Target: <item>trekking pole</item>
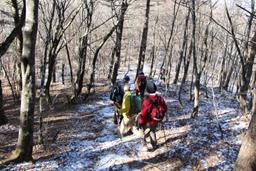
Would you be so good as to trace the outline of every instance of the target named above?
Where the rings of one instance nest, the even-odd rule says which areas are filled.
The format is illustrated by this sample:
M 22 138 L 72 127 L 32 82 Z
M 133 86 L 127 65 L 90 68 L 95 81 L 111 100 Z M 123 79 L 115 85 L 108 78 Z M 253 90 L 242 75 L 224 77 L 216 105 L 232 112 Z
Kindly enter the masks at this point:
M 163 131 L 165 144 L 166 146 L 166 150 L 168 150 L 167 139 L 165 131 L 165 127 L 163 123 L 161 121 L 160 126 L 160 130 Z
M 163 130 L 165 141 L 166 146 L 166 150 L 170 149 L 169 148 L 167 142 L 168 144 L 167 139 L 165 130 L 165 126 L 163 124 Z

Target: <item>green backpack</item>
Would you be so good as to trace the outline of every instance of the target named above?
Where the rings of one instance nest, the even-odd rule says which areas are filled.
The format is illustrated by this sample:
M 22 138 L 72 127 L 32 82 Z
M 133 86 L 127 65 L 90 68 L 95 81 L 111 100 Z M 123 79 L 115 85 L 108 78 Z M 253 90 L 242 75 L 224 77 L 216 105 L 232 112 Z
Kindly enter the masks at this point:
M 135 114 L 137 114 L 141 112 L 141 100 L 140 96 L 135 96 L 137 95 L 133 94 L 130 96 L 130 106 L 131 104 L 129 114 L 131 116 Z

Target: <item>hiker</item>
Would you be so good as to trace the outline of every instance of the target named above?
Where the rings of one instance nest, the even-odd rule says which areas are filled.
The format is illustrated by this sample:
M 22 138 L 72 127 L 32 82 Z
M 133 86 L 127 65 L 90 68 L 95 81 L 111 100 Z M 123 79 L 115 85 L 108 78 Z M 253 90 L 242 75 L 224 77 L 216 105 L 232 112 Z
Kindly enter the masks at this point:
M 160 80 L 166 81 L 165 80 L 166 71 L 164 67 L 161 67 L 160 70 Z
M 134 95 L 131 93 L 129 84 L 125 84 L 124 86 L 124 90 L 125 94 L 124 95 L 121 109 L 118 109 L 118 113 L 122 113 L 123 119 L 121 122 L 119 129 L 119 130 L 121 137 L 132 134 L 132 129 L 135 123 L 135 119 L 138 113 L 140 112 L 141 108 L 141 101 L 139 96 Z
M 122 116 L 119 112 L 118 114 L 118 109 L 120 109 L 121 108 L 123 99 L 124 93 L 123 87 L 124 85 L 129 83 L 130 79 L 128 75 L 125 75 L 125 76 L 122 81 L 122 82 L 120 81 L 115 84 L 112 89 L 110 94 L 110 98 L 113 102 L 114 108 L 115 108 L 114 117 L 114 122 L 116 125 L 121 123 L 122 119 Z
M 140 95 L 141 99 L 145 98 L 144 97 L 145 90 L 147 82 L 146 76 L 144 75 L 143 71 L 140 71 L 138 74 L 136 81 L 135 80 L 136 95 Z
M 148 94 L 145 97 L 142 103 L 141 113 L 140 114 L 138 120 L 138 126 L 143 137 L 142 140 L 142 144 L 146 146 L 147 146 L 148 150 L 148 151 L 155 150 L 157 147 L 156 130 L 158 123 L 162 121 L 167 110 L 167 106 L 164 99 L 159 95 L 156 94 L 157 87 L 156 86 L 153 81 L 148 81 L 147 84 L 146 90 Z M 148 140 L 149 137 L 150 141 L 152 147 L 148 149 L 147 138 Z

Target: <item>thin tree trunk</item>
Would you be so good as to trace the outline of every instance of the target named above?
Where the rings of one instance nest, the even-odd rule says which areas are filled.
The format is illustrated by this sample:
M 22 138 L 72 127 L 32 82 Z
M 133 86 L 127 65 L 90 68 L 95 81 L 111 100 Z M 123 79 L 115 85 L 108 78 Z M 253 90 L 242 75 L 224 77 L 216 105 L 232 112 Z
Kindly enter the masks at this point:
M 219 88 L 222 89 L 224 84 L 224 78 L 226 78 L 226 74 L 227 74 L 226 70 L 224 70 L 225 65 L 226 61 L 227 52 L 228 48 L 228 36 L 227 34 L 226 39 L 225 45 L 224 49 L 225 47 L 224 52 L 222 58 L 221 64 L 221 68 L 219 74 Z
M 149 76 L 152 77 L 153 73 L 153 69 L 155 58 L 155 46 L 153 45 L 150 57 L 151 57 L 151 61 L 150 70 Z
M 70 54 L 67 42 L 65 45 L 65 50 L 66 48 L 68 62 L 70 73 L 70 80 L 73 90 L 74 91 L 75 91 L 74 88 L 74 81 L 73 74 L 72 65 L 70 57 Z
M 158 21 L 158 15 L 157 17 L 154 25 L 153 38 L 153 44 L 151 54 L 151 63 L 149 76 L 152 77 L 153 75 L 153 70 L 155 59 L 156 47 L 155 43 L 156 45 L 155 41 L 156 37 L 156 28 Z
M 118 24 L 116 28 L 116 37 L 115 52 L 116 58 L 113 71 L 112 78 L 111 80 L 113 85 L 116 83 L 116 79 L 117 79 L 118 72 L 120 65 L 121 52 L 122 42 L 123 27 L 124 23 L 124 19 L 125 13 L 128 7 L 126 0 L 123 0 L 121 6 L 121 13 L 119 19 Z
M 108 75 L 108 79 L 111 80 L 111 78 L 113 70 L 114 62 L 115 52 L 115 48 L 113 48 L 111 54 L 111 58 L 110 62 Z
M 18 30 L 17 38 L 18 42 L 17 40 L 18 59 L 16 61 L 16 71 L 15 78 L 19 86 L 18 87 L 18 92 L 20 92 L 22 88 L 21 71 L 21 69 L 20 58 L 22 54 L 23 42 L 23 38 L 21 26 L 19 32 Z M 20 11 L 19 13 L 19 6 L 17 2 L 17 0 L 12 0 L 12 3 L 15 10 L 14 19 L 15 23 L 15 27 L 20 27 L 18 26 L 19 22 L 22 20 L 22 16 L 23 15 L 19 16 Z M 25 4 L 25 0 L 23 0 L 23 4 Z M 20 96 L 20 93 L 19 94 Z
M 65 82 L 65 64 L 62 64 L 62 75 L 61 73 L 62 79 L 62 83 L 64 86 Z
M 168 89 L 170 85 L 171 74 L 172 64 L 172 56 L 173 48 L 173 44 L 171 44 L 171 47 L 170 52 L 168 57 L 168 61 L 167 68 L 168 66 L 167 71 L 166 75 L 167 73 L 166 77 L 167 75 L 167 77 L 165 81 L 165 82 L 167 86 Z
M 136 78 L 140 70 L 143 70 L 145 58 L 145 55 L 147 46 L 148 28 L 149 20 L 150 4 L 150 0 L 148 0 L 146 1 L 146 5 L 145 22 L 143 28 L 142 36 L 141 40 L 141 44 L 139 53 L 138 64 L 137 69 L 136 76 Z
M 111 30 L 109 32 L 103 39 L 102 43 L 98 46 L 100 47 L 97 47 L 96 51 L 95 51 L 92 63 L 92 71 L 90 75 L 90 81 L 87 87 L 88 93 L 89 94 L 91 93 L 91 89 L 93 86 L 95 79 L 95 75 L 96 65 L 97 59 L 99 55 L 99 53 L 101 49 L 106 42 L 113 33 L 115 30 L 118 24 L 117 22 L 117 25 L 113 26 Z
M 178 63 L 176 69 L 175 77 L 173 83 L 173 84 L 177 84 L 178 79 L 181 66 L 182 60 L 184 57 L 184 53 L 185 47 L 187 43 L 187 35 L 188 25 L 190 14 L 190 8 L 189 8 L 187 16 L 185 21 L 185 25 L 183 35 L 183 41 L 180 54 Z
M 16 101 L 16 97 L 13 87 L 11 83 L 11 81 L 9 77 L 8 73 L 5 68 L 3 64 L 2 65 L 2 61 L 1 60 L 1 65 L 3 70 L 5 74 L 5 76 L 7 80 L 11 90 L 14 102 Z
M 56 77 L 56 73 L 57 75 L 56 70 L 56 63 L 53 68 L 52 77 L 52 82 L 55 83 L 57 82 Z
M 186 54 L 184 57 L 184 68 L 183 75 L 179 91 L 178 95 L 179 93 L 179 99 L 178 97 L 180 104 L 182 104 L 181 99 L 181 92 L 183 88 L 184 84 L 186 80 L 189 68 L 190 61 L 192 54 L 192 43 L 191 41 L 189 48 L 189 52 L 186 58 Z
M 7 118 L 4 113 L 4 107 L 3 109 L 4 105 L 3 97 L 2 90 L 2 82 L 0 79 L 0 126 L 6 124 L 7 122 Z
M 197 66 L 196 46 L 196 17 L 195 0 L 191 0 L 192 8 L 192 40 L 193 58 L 193 72 L 195 76 L 194 93 L 194 104 L 193 111 L 191 115 L 191 117 L 193 117 L 197 116 L 198 112 L 198 107 L 199 109 L 198 103 L 199 105 L 199 100 L 200 82 L 200 78 Z
M 79 51 L 79 68 L 77 72 L 77 77 L 75 83 L 75 97 L 77 97 L 81 92 L 83 87 L 83 83 L 85 70 L 85 66 L 87 54 L 88 35 L 84 35 L 86 36 L 81 38 L 82 39 L 80 44 Z

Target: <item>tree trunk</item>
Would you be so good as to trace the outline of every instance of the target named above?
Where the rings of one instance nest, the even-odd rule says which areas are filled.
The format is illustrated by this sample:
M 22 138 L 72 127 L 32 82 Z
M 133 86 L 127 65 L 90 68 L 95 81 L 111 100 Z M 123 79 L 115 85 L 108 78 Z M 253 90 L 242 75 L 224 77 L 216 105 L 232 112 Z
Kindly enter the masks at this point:
M 93 1 L 89 1 L 84 2 L 87 14 L 86 18 L 86 31 L 83 36 L 79 39 L 79 63 L 78 70 L 76 75 L 77 75 L 75 82 L 74 91 L 74 96 L 76 97 L 81 94 L 83 86 L 84 77 L 85 71 L 85 67 L 87 56 L 87 51 L 89 44 L 88 45 L 90 31 L 91 27 L 92 18 L 93 14 L 94 4 L 93 6 Z
M 119 17 L 119 21 L 117 26 L 116 29 L 116 41 L 115 48 L 116 58 L 114 66 L 112 78 L 111 80 L 113 85 L 116 83 L 116 79 L 117 79 L 118 72 L 120 65 L 121 52 L 122 42 L 123 27 L 124 23 L 124 19 L 125 13 L 127 9 L 128 5 L 126 1 L 127 0 L 123 0 L 122 2 L 121 9 L 121 13 Z
M 150 57 L 151 55 L 151 63 L 149 76 L 152 77 L 153 73 L 153 69 L 155 58 L 155 46 L 153 45 L 151 53 Z
M 52 82 L 55 83 L 57 82 L 56 77 L 56 73 L 57 75 L 56 70 L 56 63 L 53 68 L 52 77 Z
M 83 86 L 84 75 L 85 71 L 85 67 L 87 52 L 88 36 L 89 35 L 85 35 L 85 37 L 82 37 L 80 42 L 79 53 L 79 67 L 77 73 L 77 77 L 75 83 L 75 97 L 76 97 L 81 93 Z
M 249 125 L 249 127 L 243 139 L 243 143 L 242 144 L 236 161 L 235 168 L 236 171 L 252 171 L 256 170 L 256 125 L 256 93 L 254 89 L 253 96 L 253 115 Z
M 20 58 L 22 54 L 23 42 L 22 30 L 20 26 L 20 28 L 17 35 L 17 42 L 18 58 L 15 62 L 16 73 L 15 74 L 15 80 L 18 85 L 17 87 L 18 93 L 19 96 L 22 89 L 22 85 L 21 74 Z M 18 5 L 17 0 L 12 0 L 12 4 L 14 8 L 15 11 L 14 15 L 15 27 L 19 27 L 19 22 L 22 21 L 22 16 L 23 15 L 19 16 L 20 11 L 19 8 L 19 3 Z M 23 4 L 25 4 L 25 1 L 23 0 Z
M 222 89 L 224 84 L 224 81 L 226 77 L 227 72 L 226 71 L 224 68 L 225 68 L 226 60 L 227 53 L 228 47 L 228 37 L 227 35 L 226 39 L 224 52 L 222 57 L 221 66 L 221 67 L 218 78 L 219 78 L 219 88 Z
M 183 75 L 179 91 L 179 93 L 177 94 L 179 94 L 178 98 L 181 105 L 182 104 L 181 99 L 181 92 L 183 88 L 183 86 L 186 80 L 189 67 L 191 57 L 192 53 L 192 41 L 189 48 L 189 52 L 187 56 L 187 58 L 185 54 L 184 61 L 184 68 Z
M 97 47 L 96 51 L 95 51 L 92 63 L 92 71 L 90 75 L 90 81 L 87 87 L 88 93 L 89 95 L 91 92 L 91 90 L 93 86 L 95 80 L 95 76 L 96 64 L 99 54 L 100 51 L 103 46 L 109 38 L 112 35 L 116 28 L 118 24 L 117 22 L 117 25 L 113 26 L 111 30 L 109 32 L 103 39 L 102 43 L 98 46 L 100 47 Z
M 3 42 L 0 43 L 0 57 L 5 54 L 8 49 L 13 41 L 17 36 L 18 35 L 20 34 L 21 30 L 22 26 L 23 28 L 25 17 L 25 9 L 24 6 L 20 17 L 18 18 L 16 18 L 18 14 L 19 13 L 16 13 L 14 18 L 15 18 L 15 27 L 11 32 L 6 38 Z M 23 0 L 24 5 L 25 7 L 25 0 Z M 16 3 L 16 1 L 12 1 L 15 3 Z M 16 23 L 17 20 L 18 23 Z
M 194 104 L 193 111 L 191 117 L 193 118 L 197 116 L 198 115 L 199 107 L 199 99 L 200 83 L 200 75 L 195 75 L 194 91 Z
M 7 80 L 11 90 L 14 102 L 16 101 L 16 96 L 12 83 L 11 85 L 11 81 L 9 77 L 8 73 L 6 69 L 2 63 L 2 62 L 1 60 L 1 65 L 3 70 L 5 74 L 5 76 Z
M 115 54 L 115 49 L 114 47 L 111 53 L 111 58 L 110 62 L 108 75 L 108 79 L 111 80 L 113 69 L 114 60 Z
M 171 76 L 172 62 L 172 56 L 173 52 L 172 54 L 173 50 L 173 44 L 171 44 L 171 47 L 170 52 L 168 56 L 167 70 L 166 75 L 167 79 L 166 77 L 165 83 L 167 86 L 167 88 L 169 88 Z
M 0 126 L 6 124 L 7 123 L 7 119 L 4 113 L 4 107 L 3 109 L 4 105 L 3 97 L 2 90 L 2 83 L 0 79 Z
M 155 60 L 156 48 L 156 42 L 155 44 L 156 40 L 156 28 L 158 21 L 158 17 L 157 15 L 156 20 L 154 25 L 153 36 L 153 44 L 151 53 L 150 57 L 151 55 L 151 63 L 149 76 L 152 77 L 153 77 L 153 69 Z
M 66 43 L 65 47 L 67 54 L 68 63 L 70 72 L 70 80 L 73 90 L 74 91 L 75 91 L 74 87 L 73 74 L 72 65 L 70 57 L 70 54 L 67 42 L 65 38 L 64 39 Z
M 62 75 L 61 73 L 62 79 L 62 83 L 64 86 L 65 82 L 65 64 L 62 64 Z
M 250 83 L 252 74 L 253 65 L 256 53 L 256 29 L 254 32 L 254 35 L 251 40 L 251 45 L 250 52 L 247 58 L 246 57 L 246 62 L 244 66 L 245 73 L 244 73 L 245 75 L 241 77 L 240 84 L 241 85 L 240 89 L 239 98 L 240 102 L 240 106 L 243 110 L 245 114 L 248 113 L 248 108 L 246 98 Z
M 16 162 L 27 161 L 32 161 L 33 137 L 33 128 L 34 116 L 35 94 L 35 48 L 37 32 L 38 16 L 38 0 L 31 1 L 27 0 L 25 6 L 26 10 L 25 25 L 23 29 L 23 36 L 24 42 L 23 46 L 21 63 L 22 77 L 22 90 L 21 97 L 20 120 L 20 126 L 19 131 L 18 142 L 14 154 L 11 158 Z
M 138 64 L 137 68 L 136 77 L 137 77 L 139 71 L 142 70 L 143 70 L 145 57 L 146 50 L 147 46 L 147 42 L 148 28 L 149 18 L 150 4 L 150 0 L 148 0 L 146 1 L 146 5 L 145 22 L 143 28 L 142 36 L 141 41 L 140 51 L 139 53 Z
M 50 87 L 54 71 L 55 59 L 57 57 L 52 56 L 54 55 L 49 55 L 48 71 L 48 74 L 45 86 L 44 87 L 45 95 L 48 99 L 48 102 L 52 103 L 51 102 L 50 91 Z
M 189 8 L 187 16 L 185 21 L 185 25 L 183 35 L 183 41 L 180 54 L 178 63 L 176 67 L 176 71 L 175 76 L 173 83 L 173 84 L 177 84 L 178 79 L 181 66 L 182 60 L 184 57 L 184 52 L 187 42 L 187 32 L 189 19 L 190 13 L 190 8 Z
M 194 104 L 193 111 L 191 115 L 191 117 L 193 117 L 197 116 L 198 112 L 198 107 L 199 109 L 198 103 L 199 105 L 199 100 L 200 82 L 200 77 L 197 66 L 197 62 L 196 47 L 196 17 L 195 0 L 191 0 L 192 8 L 192 40 L 193 58 L 193 72 L 195 77 L 194 92 Z

